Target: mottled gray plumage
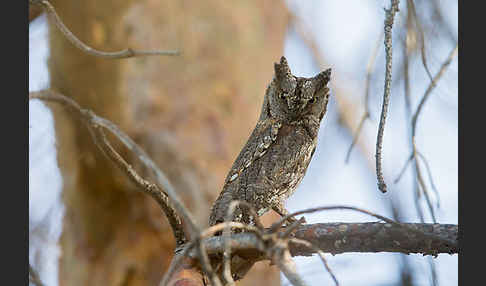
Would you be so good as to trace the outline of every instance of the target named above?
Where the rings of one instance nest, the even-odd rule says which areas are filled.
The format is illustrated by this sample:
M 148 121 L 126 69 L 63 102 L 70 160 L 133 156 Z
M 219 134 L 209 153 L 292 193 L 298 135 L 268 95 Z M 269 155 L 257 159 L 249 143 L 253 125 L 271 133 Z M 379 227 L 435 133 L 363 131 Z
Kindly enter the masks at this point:
M 326 112 L 329 94 L 328 84 L 332 70 L 328 69 L 311 78 L 296 77 L 292 75 L 286 59 L 282 57 L 279 63 L 275 63 L 275 76 L 266 91 L 260 117 L 256 127 L 234 163 L 226 179 L 222 191 L 212 207 L 209 223 L 213 225 L 224 221 L 229 204 L 233 200 L 240 200 L 248 202 L 257 212 L 259 216 L 272 209 L 281 215 L 287 214 L 283 205 L 285 200 L 293 193 L 304 176 L 317 144 L 317 136 L 321 120 Z M 233 220 L 253 225 L 253 220 L 244 208 L 237 208 L 234 214 Z

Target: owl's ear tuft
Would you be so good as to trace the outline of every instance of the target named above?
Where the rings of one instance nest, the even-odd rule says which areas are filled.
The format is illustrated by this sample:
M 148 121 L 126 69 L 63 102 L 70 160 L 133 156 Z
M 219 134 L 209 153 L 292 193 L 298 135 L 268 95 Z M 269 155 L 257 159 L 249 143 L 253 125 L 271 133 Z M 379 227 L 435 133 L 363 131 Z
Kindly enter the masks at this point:
M 276 63 L 274 64 L 275 74 L 277 78 L 277 79 L 282 80 L 291 76 L 291 71 L 287 61 L 285 57 L 283 55 L 280 60 L 280 63 Z
M 321 72 L 313 78 L 313 81 L 316 87 L 317 87 L 316 90 L 320 90 L 320 89 L 328 84 L 330 80 L 331 74 L 331 68 L 330 68 L 323 71 Z

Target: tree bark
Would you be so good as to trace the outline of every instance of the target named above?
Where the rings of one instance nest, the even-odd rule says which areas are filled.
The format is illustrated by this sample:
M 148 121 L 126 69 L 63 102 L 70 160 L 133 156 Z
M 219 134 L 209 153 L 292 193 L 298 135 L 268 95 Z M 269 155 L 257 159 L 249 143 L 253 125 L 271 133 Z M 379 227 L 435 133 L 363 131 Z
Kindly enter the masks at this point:
M 248 1 L 229 3 L 221 0 L 201 1 L 87 1 L 51 1 L 65 24 L 80 40 L 97 49 L 105 51 L 115 51 L 127 48 L 150 50 L 177 49 L 182 53 L 177 57 L 148 57 L 117 60 L 102 59 L 87 55 L 75 47 L 50 23 L 49 41 L 50 47 L 49 67 L 51 87 L 73 98 L 81 105 L 114 122 L 144 148 L 167 175 L 201 226 L 206 226 L 210 206 L 219 192 L 226 174 L 257 120 L 266 85 L 271 81 L 273 64 L 282 55 L 284 38 L 288 16 L 282 1 Z M 146 196 L 137 192 L 125 176 L 96 149 L 88 133 L 57 107 L 52 106 L 55 115 L 59 165 L 63 176 L 63 196 L 66 212 L 61 240 L 60 285 L 157 285 L 168 266 L 174 250 L 174 240 L 166 220 L 156 203 Z M 279 283 L 279 273 L 274 269 L 266 269 L 248 277 L 241 285 Z
M 308 241 L 325 253 L 337 254 L 351 252 L 367 252 L 371 253 L 382 252 L 394 252 L 408 254 L 436 255 L 441 253 L 448 254 L 459 254 L 458 237 L 458 226 L 449 224 L 407 223 L 394 224 L 375 222 L 367 223 L 322 223 L 303 225 L 299 226 L 290 237 Z M 232 234 L 230 244 L 233 254 L 241 250 L 247 254 L 253 252 L 255 258 L 262 255 L 259 250 L 263 246 L 254 233 L 244 233 Z M 224 250 L 223 237 L 215 236 L 205 240 L 206 249 L 209 255 L 221 254 Z M 289 249 L 292 256 L 310 256 L 316 253 L 315 249 L 312 249 L 300 244 L 290 243 Z M 195 249 L 188 254 L 192 258 L 197 257 Z
M 368 223 L 323 223 L 304 225 L 299 226 L 290 237 L 311 243 L 313 247 L 290 241 L 288 248 L 290 256 L 310 256 L 320 251 L 333 254 L 356 252 L 391 252 L 409 254 L 419 254 L 436 256 L 441 253 L 446 254 L 459 254 L 458 237 L 458 226 L 450 224 L 402 223 L 390 223 L 370 222 Z M 238 255 L 252 261 L 269 260 L 268 254 L 273 242 L 261 240 L 255 233 L 247 232 L 233 234 L 227 238 L 233 255 Z M 177 285 L 184 282 L 188 285 L 204 285 L 199 264 L 197 251 L 193 248 L 183 260 L 179 267 L 175 270 L 169 285 Z M 215 236 L 206 239 L 204 243 L 207 253 L 215 259 L 220 260 L 225 249 L 223 236 Z M 237 269 L 237 265 L 231 265 L 232 270 Z

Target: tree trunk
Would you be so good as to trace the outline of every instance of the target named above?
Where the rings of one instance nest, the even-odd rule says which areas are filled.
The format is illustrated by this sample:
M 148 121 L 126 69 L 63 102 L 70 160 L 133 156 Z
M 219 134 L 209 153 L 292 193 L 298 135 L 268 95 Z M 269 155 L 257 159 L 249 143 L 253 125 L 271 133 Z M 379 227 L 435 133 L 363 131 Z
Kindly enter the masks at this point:
M 220 0 L 200 1 L 145 1 L 51 1 L 59 15 L 69 29 L 81 40 L 93 48 L 105 51 L 118 51 L 129 47 L 140 50 L 179 49 L 182 55 L 175 57 L 148 57 L 117 60 L 98 58 L 85 54 L 68 42 L 51 21 L 49 37 L 50 48 L 49 67 L 51 87 L 76 100 L 79 104 L 116 123 L 142 146 L 166 174 L 200 224 L 206 226 L 211 205 L 221 189 L 225 175 L 256 123 L 266 86 L 271 80 L 274 62 L 282 55 L 288 15 L 282 1 L 224 1 Z M 174 250 L 174 239 L 164 215 L 152 199 L 140 193 L 96 148 L 82 125 L 71 120 L 60 108 L 52 106 L 55 116 L 59 163 L 63 177 L 63 197 L 66 209 L 61 240 L 60 285 L 157 285 L 168 266 Z M 251 274 L 239 285 L 279 284 L 279 272 L 265 265 Z M 126 158 L 130 162 L 135 162 L 134 158 Z

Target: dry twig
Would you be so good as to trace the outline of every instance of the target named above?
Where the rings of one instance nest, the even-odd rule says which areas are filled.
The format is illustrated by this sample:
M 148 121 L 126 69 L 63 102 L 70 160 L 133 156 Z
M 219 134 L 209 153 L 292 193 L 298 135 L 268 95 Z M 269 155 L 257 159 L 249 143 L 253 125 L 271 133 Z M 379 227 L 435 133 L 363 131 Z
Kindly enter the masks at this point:
M 146 180 L 139 175 L 111 145 L 105 135 L 102 128 L 107 125 L 111 126 L 110 130 L 115 136 L 123 134 L 120 138 L 128 137 L 111 122 L 108 124 L 106 119 L 102 120 L 91 111 L 80 107 L 75 101 L 56 92 L 49 90 L 29 93 L 29 99 L 37 99 L 59 103 L 68 108 L 78 118 L 83 122 L 90 132 L 96 144 L 102 151 L 106 155 L 125 173 L 128 177 L 134 183 L 144 192 L 148 194 L 155 199 L 165 213 L 174 233 L 177 245 L 183 244 L 186 240 L 181 220 L 178 213 L 182 213 L 186 222 L 191 222 L 192 219 L 190 215 L 177 197 L 173 198 L 169 197 L 175 193 L 170 187 L 167 189 L 162 189 L 158 186 Z M 125 140 L 120 139 L 123 143 L 130 143 Z M 135 145 L 130 149 L 136 149 Z
M 233 279 L 231 272 L 231 249 L 229 241 L 230 228 L 228 223 L 223 232 L 224 246 L 225 251 L 223 253 L 223 276 L 226 281 L 227 285 L 235 285 L 235 281 Z M 257 214 L 251 205 L 243 201 L 238 201 L 236 200 L 231 202 L 226 213 L 225 222 L 230 222 L 235 210 L 237 206 L 241 206 L 245 207 L 253 218 L 256 226 L 259 230 L 263 231 L 264 228 Z
M 189 226 L 189 237 L 197 248 L 201 266 L 206 275 L 210 278 L 212 283 L 217 286 L 221 284 L 211 267 L 206 251 L 200 240 L 201 231 L 190 214 L 180 200 L 170 184 L 166 184 L 167 189 L 162 189 L 157 185 L 150 182 L 141 177 L 124 159 L 113 147 L 106 137 L 103 128 L 107 128 L 125 144 L 128 144 L 131 150 L 137 149 L 138 155 L 146 154 L 142 151 L 138 150 L 138 146 L 130 144 L 132 141 L 127 139 L 128 137 L 111 122 L 96 115 L 90 110 L 81 108 L 75 101 L 56 92 L 49 90 L 37 92 L 31 92 L 28 99 L 38 99 L 60 103 L 69 109 L 85 124 L 97 146 L 114 163 L 143 191 L 153 197 L 159 204 L 165 213 L 173 230 L 177 246 L 182 245 L 188 238 L 184 232 L 181 219 L 178 214 L 182 214 L 184 221 Z M 142 160 L 146 167 L 150 169 L 150 164 L 146 164 L 147 160 Z M 152 170 L 156 173 L 162 171 L 158 170 Z
M 318 253 L 319 256 L 321 260 L 327 271 L 331 276 L 336 285 L 337 286 L 339 286 L 339 283 L 336 277 L 331 269 L 328 264 L 323 252 L 317 247 L 308 241 L 301 239 L 294 238 L 290 240 L 290 242 L 303 245 L 309 248 L 311 248 Z
M 434 223 L 436 221 L 434 209 L 431 202 L 429 193 L 423 178 L 419 163 L 417 157 L 420 157 L 426 166 L 431 184 L 434 191 L 438 198 L 438 191 L 433 182 L 430 168 L 425 158 L 418 150 L 415 143 L 417 121 L 425 103 L 438 82 L 445 72 L 455 56 L 457 55 L 458 49 L 457 43 L 454 49 L 450 53 L 445 61 L 429 85 L 424 95 L 421 99 L 415 112 L 413 115 L 411 125 L 412 129 L 411 134 L 412 153 L 402 169 L 399 175 L 395 181 L 397 182 L 403 174 L 411 161 L 413 161 L 415 169 L 417 173 L 417 180 L 420 187 L 416 199 L 418 200 L 422 191 L 424 195 Z M 415 203 L 419 209 L 418 202 Z M 421 215 L 421 216 L 423 220 L 423 215 Z
M 300 276 L 297 272 L 295 263 L 292 259 L 290 253 L 286 244 L 282 244 L 284 245 L 279 246 L 276 252 L 273 256 L 272 262 L 280 268 L 282 272 L 292 285 L 297 286 L 303 286 L 307 285 Z
M 385 38 L 384 43 L 386 55 L 386 66 L 385 81 L 383 101 L 382 110 L 379 125 L 376 147 L 376 171 L 378 182 L 378 187 L 381 192 L 385 193 L 387 189 L 383 176 L 382 167 L 382 146 L 384 130 L 386 119 L 391 93 L 392 69 L 392 31 L 395 14 L 398 12 L 399 0 L 391 0 L 391 5 L 390 9 L 386 9 L 386 15 L 384 29 Z
M 87 45 L 78 39 L 65 25 L 62 21 L 49 1 L 45 0 L 29 0 L 29 4 L 42 6 L 41 7 L 45 10 L 47 14 L 54 22 L 57 27 L 70 42 L 75 46 L 84 52 L 90 55 L 104 58 L 115 59 L 129 58 L 131 57 L 150 56 L 167 55 L 171 56 L 175 55 L 179 55 L 179 52 L 174 50 L 162 51 L 144 51 L 134 50 L 130 48 L 121 51 L 113 52 L 106 52 L 97 50 Z
M 422 62 L 427 74 L 432 82 L 433 79 L 427 64 L 425 49 L 425 38 L 424 31 L 421 25 L 416 12 L 415 5 L 412 0 L 407 0 L 407 10 L 409 14 L 413 19 L 415 23 L 415 25 L 418 31 L 420 46 L 421 44 L 421 56 Z

